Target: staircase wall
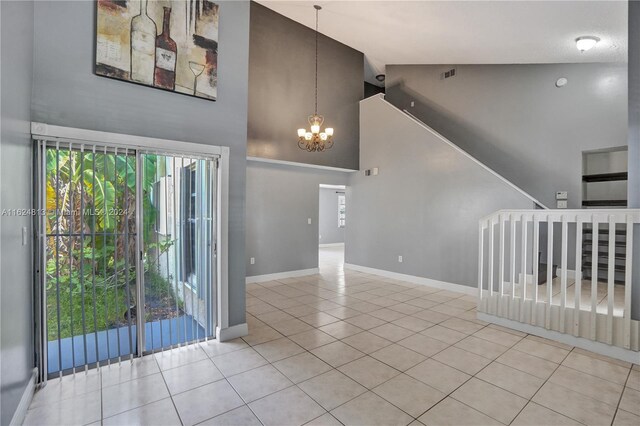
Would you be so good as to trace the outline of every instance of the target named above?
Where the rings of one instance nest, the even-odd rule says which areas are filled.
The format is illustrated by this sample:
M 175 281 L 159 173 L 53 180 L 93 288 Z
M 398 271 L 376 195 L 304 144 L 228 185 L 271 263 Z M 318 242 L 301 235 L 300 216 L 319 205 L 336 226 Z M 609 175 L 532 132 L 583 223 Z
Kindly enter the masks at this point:
M 378 96 L 374 96 L 360 102 L 360 169 L 380 168 L 378 176 L 364 176 L 363 171 L 351 174 L 347 188 L 346 249 L 345 259 L 346 263 L 473 287 L 477 286 L 478 223 L 481 218 L 500 209 L 533 209 L 533 201 L 428 128 L 420 124 Z M 398 255 L 403 255 L 403 263 L 398 262 Z
M 555 207 L 555 191 L 565 190 L 569 192 L 568 208 L 581 208 L 581 181 L 582 151 L 627 145 L 627 64 L 584 63 L 578 64 L 472 65 L 400 65 L 386 66 L 387 100 L 401 108 L 406 108 L 428 125 L 550 207 Z M 446 79 L 440 77 L 443 71 L 456 67 L 456 76 Z M 569 83 L 560 89 L 554 85 L 558 77 L 566 77 Z

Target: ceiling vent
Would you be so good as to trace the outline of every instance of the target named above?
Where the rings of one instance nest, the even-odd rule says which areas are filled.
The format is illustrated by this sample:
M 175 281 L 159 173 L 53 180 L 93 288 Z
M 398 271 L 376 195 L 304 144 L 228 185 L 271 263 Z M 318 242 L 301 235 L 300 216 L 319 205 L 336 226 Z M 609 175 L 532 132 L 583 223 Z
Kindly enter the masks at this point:
M 455 76 L 456 74 L 456 69 L 454 68 L 451 69 L 441 74 L 441 79 L 447 79 Z

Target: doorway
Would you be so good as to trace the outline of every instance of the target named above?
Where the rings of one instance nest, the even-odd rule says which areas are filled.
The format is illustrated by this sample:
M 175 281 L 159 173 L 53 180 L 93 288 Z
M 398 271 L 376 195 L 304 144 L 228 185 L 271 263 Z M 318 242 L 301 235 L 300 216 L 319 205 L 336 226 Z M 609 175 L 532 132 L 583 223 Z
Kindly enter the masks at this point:
M 337 185 L 319 184 L 319 191 L 318 235 L 319 245 L 319 267 L 321 271 L 334 270 L 342 270 L 344 265 L 345 243 L 345 234 L 347 222 L 346 189 L 345 185 Z
M 36 160 L 37 206 L 38 251 L 37 255 L 36 298 L 38 349 L 38 364 L 43 379 L 116 362 L 144 354 L 215 337 L 217 310 L 219 178 L 219 155 L 197 155 L 178 152 L 160 152 L 137 146 L 110 145 L 49 138 L 37 140 Z

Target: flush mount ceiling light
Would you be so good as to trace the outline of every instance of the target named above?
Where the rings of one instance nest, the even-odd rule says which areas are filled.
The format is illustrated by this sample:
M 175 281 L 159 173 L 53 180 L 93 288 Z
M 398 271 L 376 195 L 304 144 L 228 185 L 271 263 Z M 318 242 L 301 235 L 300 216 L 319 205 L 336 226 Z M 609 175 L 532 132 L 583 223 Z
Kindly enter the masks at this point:
M 593 48 L 600 40 L 600 38 L 593 36 L 581 36 L 576 39 L 576 47 L 582 52 L 588 51 L 589 50 Z
M 560 77 L 562 78 L 557 79 L 556 84 L 555 82 L 556 87 L 560 88 L 566 86 L 568 82 L 568 79 L 564 77 Z
M 314 5 L 316 16 L 315 51 L 315 110 L 314 114 L 309 116 L 308 119 L 310 126 L 310 132 L 306 129 L 301 128 L 297 131 L 299 139 L 298 142 L 298 147 L 309 152 L 320 152 L 333 147 L 333 137 L 334 129 L 329 127 L 322 131 L 320 130 L 325 118 L 317 113 L 318 97 L 318 13 L 321 8 L 319 5 Z

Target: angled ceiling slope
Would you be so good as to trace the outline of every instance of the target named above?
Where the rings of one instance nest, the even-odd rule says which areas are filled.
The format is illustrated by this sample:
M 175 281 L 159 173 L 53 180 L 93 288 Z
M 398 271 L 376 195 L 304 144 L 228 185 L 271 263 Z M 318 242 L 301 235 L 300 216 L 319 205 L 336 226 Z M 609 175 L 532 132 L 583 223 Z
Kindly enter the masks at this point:
M 480 64 L 531 63 L 618 62 L 627 62 L 627 1 L 377 1 L 355 0 L 344 1 L 258 0 L 261 4 L 310 28 L 314 27 L 314 15 L 313 4 L 320 4 L 323 8 L 320 18 L 320 32 L 363 52 L 366 58 L 366 80 L 374 82 L 375 73 L 384 73 L 385 64 Z M 593 50 L 582 53 L 577 50 L 574 39 L 583 35 L 595 35 L 602 40 Z

